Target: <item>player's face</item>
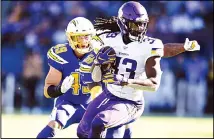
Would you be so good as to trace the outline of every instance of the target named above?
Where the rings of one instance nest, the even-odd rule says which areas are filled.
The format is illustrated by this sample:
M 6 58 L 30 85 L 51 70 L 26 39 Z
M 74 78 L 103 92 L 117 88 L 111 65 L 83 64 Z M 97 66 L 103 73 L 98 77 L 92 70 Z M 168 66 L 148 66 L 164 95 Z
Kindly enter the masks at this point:
M 80 44 L 83 48 L 87 48 L 89 45 L 89 44 L 92 39 L 92 35 L 80 35 L 82 36 L 77 36 L 77 40 L 78 44 Z
M 138 36 L 138 34 L 140 34 L 144 31 L 147 26 L 147 23 L 139 22 L 128 22 L 128 24 L 129 32 L 134 36 Z
M 89 44 L 92 39 L 92 35 L 90 34 L 86 34 L 88 35 L 83 35 L 73 36 L 72 39 L 75 43 L 76 41 L 76 47 L 80 49 L 84 49 L 89 47 Z

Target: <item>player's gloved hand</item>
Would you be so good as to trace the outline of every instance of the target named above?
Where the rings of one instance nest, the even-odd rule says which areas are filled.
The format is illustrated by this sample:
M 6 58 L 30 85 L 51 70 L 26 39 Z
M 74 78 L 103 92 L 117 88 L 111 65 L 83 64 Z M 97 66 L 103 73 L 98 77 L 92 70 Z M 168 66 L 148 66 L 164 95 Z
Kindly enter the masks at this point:
M 200 50 L 200 46 L 196 40 L 190 41 L 189 40 L 187 37 L 184 44 L 184 49 L 187 51 L 199 51 Z
M 125 78 L 124 76 L 111 73 L 112 72 L 105 72 L 107 73 L 103 74 L 102 78 L 102 82 L 110 84 L 122 85 L 126 85 L 128 82 L 128 78 Z
M 61 87 L 61 92 L 64 93 L 70 89 L 74 81 L 74 77 L 71 75 L 69 76 L 67 76 L 63 81 Z
M 94 64 L 97 65 L 102 65 L 108 63 L 114 63 L 116 59 L 116 54 L 113 48 L 108 46 L 101 48 L 98 53 L 94 61 Z

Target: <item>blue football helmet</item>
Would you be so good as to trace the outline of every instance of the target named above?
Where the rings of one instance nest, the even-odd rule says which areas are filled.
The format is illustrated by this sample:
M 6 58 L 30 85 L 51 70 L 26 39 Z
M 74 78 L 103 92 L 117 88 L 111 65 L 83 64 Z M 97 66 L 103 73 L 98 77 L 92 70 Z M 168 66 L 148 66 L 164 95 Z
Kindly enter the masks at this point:
M 118 14 L 118 18 L 117 23 L 123 35 L 128 36 L 131 41 L 137 41 L 142 42 L 143 38 L 146 33 L 149 20 L 149 18 L 146 9 L 138 2 L 131 1 L 123 4 L 119 9 Z

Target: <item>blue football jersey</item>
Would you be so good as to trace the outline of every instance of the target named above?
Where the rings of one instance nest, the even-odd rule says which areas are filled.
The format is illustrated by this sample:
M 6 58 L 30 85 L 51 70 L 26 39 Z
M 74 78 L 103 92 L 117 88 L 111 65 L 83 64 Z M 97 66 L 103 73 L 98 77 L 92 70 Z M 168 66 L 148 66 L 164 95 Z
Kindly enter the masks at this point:
M 87 55 L 83 61 L 80 66 L 81 78 L 82 81 L 87 84 L 88 83 L 92 83 L 93 81 L 91 75 L 91 69 L 94 62 L 94 60 L 98 52 L 104 45 L 104 44 L 100 37 L 98 36 L 94 36 L 91 43 L 92 43 L 93 49 L 93 51 L 92 51 Z
M 74 104 L 88 104 L 90 100 L 90 93 L 87 85 L 83 83 L 81 79 L 80 80 L 80 75 L 79 70 L 81 62 L 85 59 L 84 58 L 88 56 L 88 54 L 85 54 L 83 58 L 80 59 L 76 57 L 73 50 L 69 45 L 68 43 L 64 44 L 59 44 L 49 49 L 48 53 L 47 54 L 48 60 L 48 64 L 58 70 L 62 73 L 62 78 L 61 83 L 67 76 L 72 75 L 74 78 L 74 83 L 70 86 L 72 86 L 66 93 L 58 97 L 60 98 L 57 99 L 65 100 L 69 101 Z
M 80 66 L 81 79 L 85 84 L 90 83 L 92 83 L 93 82 L 91 74 L 91 69 L 94 62 L 94 60 L 96 56 L 95 52 L 93 50 L 83 61 Z

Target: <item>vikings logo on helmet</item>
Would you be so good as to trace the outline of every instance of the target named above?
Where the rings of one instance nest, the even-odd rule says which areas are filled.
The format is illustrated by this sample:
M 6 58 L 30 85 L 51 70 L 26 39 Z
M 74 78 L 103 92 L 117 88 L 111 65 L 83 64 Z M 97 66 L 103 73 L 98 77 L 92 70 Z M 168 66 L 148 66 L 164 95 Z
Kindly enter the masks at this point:
M 126 3 L 121 6 L 118 12 L 118 20 L 117 22 L 122 34 L 128 35 L 129 39 L 132 41 L 137 41 L 142 42 L 143 38 L 146 33 L 147 29 L 147 25 L 149 21 L 148 15 L 146 10 L 141 4 L 137 2 L 132 1 Z

